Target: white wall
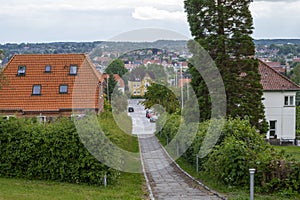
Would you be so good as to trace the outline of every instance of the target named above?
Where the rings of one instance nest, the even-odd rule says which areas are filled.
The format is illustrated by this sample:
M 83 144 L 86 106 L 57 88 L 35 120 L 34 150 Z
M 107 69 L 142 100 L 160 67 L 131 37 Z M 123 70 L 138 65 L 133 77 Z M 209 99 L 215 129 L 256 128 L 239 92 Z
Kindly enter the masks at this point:
M 277 121 L 276 126 L 276 134 L 278 139 L 282 138 L 283 139 L 287 139 L 291 140 L 295 139 L 295 135 L 296 113 L 296 107 L 294 106 L 284 106 L 284 97 L 287 96 L 294 96 L 294 103 L 295 105 L 295 100 L 296 92 L 277 92 L 274 91 L 270 92 L 264 92 L 263 97 L 265 98 L 263 101 L 265 108 L 265 114 L 267 122 L 271 120 L 275 120 Z M 267 134 L 267 139 L 269 139 L 269 131 Z

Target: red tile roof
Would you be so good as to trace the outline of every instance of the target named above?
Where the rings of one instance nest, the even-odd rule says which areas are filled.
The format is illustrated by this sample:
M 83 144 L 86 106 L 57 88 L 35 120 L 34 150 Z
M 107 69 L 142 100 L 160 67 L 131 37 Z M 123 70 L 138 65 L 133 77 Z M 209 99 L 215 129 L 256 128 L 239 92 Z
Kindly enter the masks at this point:
M 279 62 L 275 62 L 267 61 L 264 63 L 278 72 L 284 74 L 285 72 L 285 68 L 281 66 L 281 63 Z
M 117 74 L 114 74 L 114 78 L 118 83 L 120 87 L 125 88 L 125 84 L 123 79 Z
M 113 74 L 115 81 L 117 81 L 120 87 L 125 88 L 125 84 L 123 79 L 117 74 Z M 103 74 L 103 76 L 101 76 L 105 79 L 108 79 L 109 78 L 109 74 Z
M 281 67 L 281 63 L 279 62 L 274 62 L 268 61 L 264 63 L 266 64 L 270 67 L 273 68 L 277 68 Z
M 261 76 L 261 82 L 264 91 L 296 91 L 300 90 L 299 86 L 281 74 L 271 67 L 266 63 L 260 60 L 259 61 L 259 72 Z
M 4 85 L 0 91 L 0 111 L 11 110 L 20 110 L 24 112 L 49 112 L 72 109 L 85 109 L 90 108 L 95 109 L 99 109 L 99 92 L 98 83 L 103 80 L 101 75 L 91 63 L 88 57 L 84 54 L 29 54 L 25 55 L 15 55 L 6 66 L 3 72 L 6 79 Z M 36 84 L 41 85 L 41 95 L 32 95 L 32 87 Z M 58 91 L 61 84 L 68 85 L 68 94 L 62 94 Z M 26 66 L 26 72 L 25 76 L 17 76 L 19 66 Z M 70 65 L 77 65 L 77 75 L 70 75 Z M 45 66 L 51 65 L 51 73 L 45 73 Z

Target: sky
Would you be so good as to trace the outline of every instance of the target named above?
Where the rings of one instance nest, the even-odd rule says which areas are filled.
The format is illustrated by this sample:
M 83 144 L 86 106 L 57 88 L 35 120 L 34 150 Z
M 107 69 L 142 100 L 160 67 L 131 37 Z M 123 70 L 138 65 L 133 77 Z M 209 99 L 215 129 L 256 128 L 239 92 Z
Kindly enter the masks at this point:
M 138 40 L 140 35 L 146 33 L 149 35 L 140 40 L 171 39 L 180 39 L 191 38 L 189 27 L 184 9 L 184 0 L 80 0 L 0 0 L 0 43 L 54 42 L 61 41 L 105 41 L 117 38 L 121 35 L 131 36 L 132 40 Z M 250 7 L 254 22 L 254 34 L 251 36 L 255 39 L 300 38 L 300 0 L 254 0 Z M 139 32 L 139 30 L 144 30 L 144 32 Z

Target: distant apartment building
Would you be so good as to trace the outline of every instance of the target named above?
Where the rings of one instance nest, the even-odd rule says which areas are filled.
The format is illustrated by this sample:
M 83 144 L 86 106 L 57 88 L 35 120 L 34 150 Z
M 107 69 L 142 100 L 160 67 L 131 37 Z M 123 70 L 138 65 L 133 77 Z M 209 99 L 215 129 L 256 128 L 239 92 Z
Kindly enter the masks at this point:
M 133 71 L 130 75 L 130 77 L 128 83 L 129 92 L 130 92 L 132 96 L 143 96 L 146 94 L 148 86 L 152 85 L 151 84 L 155 79 L 155 77 L 153 73 L 151 72 L 146 72 L 146 71 L 142 69 L 137 69 L 139 70 Z

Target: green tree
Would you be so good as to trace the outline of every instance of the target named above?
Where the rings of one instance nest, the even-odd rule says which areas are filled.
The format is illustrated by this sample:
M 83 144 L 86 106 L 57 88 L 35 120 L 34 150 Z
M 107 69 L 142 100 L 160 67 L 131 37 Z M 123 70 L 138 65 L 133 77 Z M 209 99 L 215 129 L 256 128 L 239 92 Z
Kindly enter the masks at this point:
M 1 61 L 4 57 L 4 50 L 0 49 L 0 59 Z
M 3 81 L 4 77 L 2 68 L 0 66 L 0 90 L 3 86 Z
M 116 59 L 112 61 L 105 70 L 105 73 L 110 74 L 117 74 L 121 77 L 128 71 L 125 67 L 125 66 L 123 61 L 119 59 Z
M 156 81 L 159 82 L 166 82 L 167 80 L 167 76 L 164 66 L 156 64 L 151 64 L 146 66 L 147 69 L 145 70 L 148 72 L 152 72 L 155 76 Z
M 222 76 L 226 92 L 227 100 L 227 116 L 246 118 L 250 119 L 251 123 L 263 132 L 267 129 L 264 113 L 264 107 L 261 100 L 263 92 L 260 82 L 260 76 L 258 70 L 258 61 L 253 58 L 255 53 L 255 48 L 253 40 L 251 36 L 253 28 L 253 20 L 249 8 L 249 6 L 252 0 L 186 0 L 184 1 L 191 32 L 195 39 L 211 56 L 219 70 Z M 201 117 L 201 121 L 210 118 L 210 104 L 209 93 L 205 83 L 194 66 L 190 66 L 190 71 L 193 77 L 192 84 L 196 93 L 199 98 L 199 102 Z
M 154 106 L 155 105 L 161 105 L 164 109 L 165 111 L 169 113 L 173 113 L 177 111 L 180 107 L 178 99 L 174 92 L 165 86 L 160 84 L 154 83 L 152 85 L 147 88 L 147 92 L 144 98 L 143 104 L 146 108 L 150 108 Z
M 289 74 L 290 79 L 294 82 L 299 85 L 300 83 L 300 63 L 296 63 L 296 64 L 293 68 L 293 69 Z M 298 108 L 300 104 L 299 105 L 300 101 L 300 92 L 297 92 L 296 95 L 297 114 L 296 115 L 297 118 L 296 123 L 297 121 L 296 129 L 299 130 L 300 130 L 300 121 L 299 122 L 298 118 L 300 119 L 300 115 L 299 108 Z
M 111 72 L 109 75 L 108 73 L 108 78 L 106 80 L 106 89 L 104 90 L 106 95 L 106 99 L 107 99 L 109 103 L 111 103 L 112 95 L 114 92 L 115 86 L 117 85 L 117 81 L 115 79 L 113 74 Z
M 300 63 L 296 63 L 298 64 L 295 66 L 291 72 L 291 73 L 290 77 L 292 81 L 293 81 L 297 84 L 300 84 Z
M 3 74 L 3 70 L 4 68 L 2 67 L 2 63 L 0 63 L 0 90 L 6 83 L 7 85 L 7 81 L 5 75 Z M 2 50 L 0 50 L 0 59 L 1 61 L 4 57 L 4 51 Z

